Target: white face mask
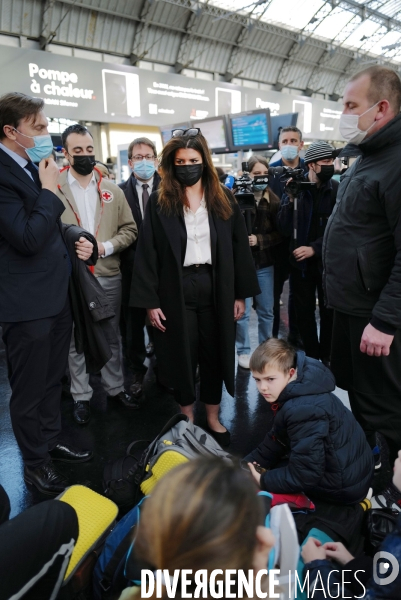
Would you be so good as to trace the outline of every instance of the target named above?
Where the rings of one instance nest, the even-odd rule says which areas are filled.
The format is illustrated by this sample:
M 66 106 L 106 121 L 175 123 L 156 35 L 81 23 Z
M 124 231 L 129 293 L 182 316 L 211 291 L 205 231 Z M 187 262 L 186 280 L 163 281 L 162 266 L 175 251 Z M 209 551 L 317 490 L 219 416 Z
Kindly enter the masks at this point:
M 361 143 L 365 138 L 370 129 L 374 126 L 375 122 L 374 120 L 372 124 L 366 131 L 361 130 L 358 126 L 360 116 L 361 117 L 378 105 L 382 101 L 379 101 L 360 115 L 355 115 L 341 114 L 340 118 L 339 127 L 339 131 L 342 136 L 348 143 L 352 143 L 357 145 Z

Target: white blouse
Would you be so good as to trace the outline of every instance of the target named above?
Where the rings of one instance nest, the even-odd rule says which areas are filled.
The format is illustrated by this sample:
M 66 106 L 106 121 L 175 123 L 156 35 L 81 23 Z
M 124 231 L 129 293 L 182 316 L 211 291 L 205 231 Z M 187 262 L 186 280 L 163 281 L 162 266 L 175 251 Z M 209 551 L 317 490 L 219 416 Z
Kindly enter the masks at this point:
M 208 214 L 204 197 L 203 197 L 199 207 L 195 213 L 187 207 L 184 208 L 184 216 L 187 233 L 187 243 L 184 263 L 184 267 L 201 264 L 212 264 L 210 228 Z

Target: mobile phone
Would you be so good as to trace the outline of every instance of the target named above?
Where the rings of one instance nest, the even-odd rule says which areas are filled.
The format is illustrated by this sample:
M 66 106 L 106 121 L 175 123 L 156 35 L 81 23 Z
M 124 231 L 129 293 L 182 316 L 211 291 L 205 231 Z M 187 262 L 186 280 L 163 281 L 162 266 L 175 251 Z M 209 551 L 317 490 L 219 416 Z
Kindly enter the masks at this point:
M 241 460 L 240 465 L 242 469 L 247 471 L 250 472 L 250 469 L 246 460 Z M 266 472 L 268 470 L 263 468 L 259 465 L 253 464 L 254 467 L 256 471 L 260 474 L 262 474 Z

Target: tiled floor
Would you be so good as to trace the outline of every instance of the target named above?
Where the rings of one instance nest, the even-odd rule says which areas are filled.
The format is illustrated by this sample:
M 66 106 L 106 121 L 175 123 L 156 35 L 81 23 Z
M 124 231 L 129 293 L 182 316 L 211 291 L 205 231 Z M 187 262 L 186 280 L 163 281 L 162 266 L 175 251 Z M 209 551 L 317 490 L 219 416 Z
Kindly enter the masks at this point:
M 74 466 L 63 464 L 58 468 L 74 483 L 86 484 L 97 491 L 102 492 L 102 473 L 106 461 L 121 456 L 131 441 L 140 439 L 150 440 L 154 438 L 167 420 L 179 410 L 173 398 L 158 386 L 153 370 L 153 364 L 151 360 L 146 379 L 146 405 L 139 411 L 132 411 L 120 405 L 115 406 L 107 403 L 106 395 L 101 386 L 99 377 L 92 377 L 94 393 L 91 403 L 92 411 L 92 419 L 89 425 L 81 427 L 73 422 L 71 414 L 72 404 L 71 400 L 63 397 L 62 404 L 63 438 L 78 447 L 94 449 L 94 458 L 86 463 Z M 272 416 L 270 407 L 257 392 L 256 385 L 249 372 L 237 366 L 235 399 L 224 392 L 221 407 L 221 419 L 225 426 L 231 431 L 232 439 L 230 450 L 233 454 L 243 456 L 260 442 L 269 428 Z M 40 493 L 26 487 L 23 480 L 21 455 L 15 441 L 10 422 L 8 405 L 10 393 L 7 377 L 4 348 L 0 344 L 0 481 L 10 497 L 13 516 L 35 503 L 45 499 Z M 252 348 L 257 347 L 257 325 L 255 313 L 252 311 L 250 326 Z M 203 406 L 197 406 L 197 422 L 201 425 L 206 422 Z M 287 315 L 283 307 L 281 333 L 286 336 L 287 328 Z M 344 403 L 348 404 L 348 398 L 345 392 L 337 390 Z M 286 303 L 287 293 L 282 297 Z

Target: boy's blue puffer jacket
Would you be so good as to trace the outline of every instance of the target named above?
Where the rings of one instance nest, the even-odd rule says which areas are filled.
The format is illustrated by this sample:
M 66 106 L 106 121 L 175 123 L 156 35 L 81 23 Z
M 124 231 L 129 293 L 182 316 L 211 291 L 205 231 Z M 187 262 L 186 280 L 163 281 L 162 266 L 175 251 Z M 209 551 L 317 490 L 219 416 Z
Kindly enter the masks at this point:
M 250 462 L 256 461 L 263 467 L 271 469 L 262 475 L 261 482 L 262 489 L 274 493 L 293 493 L 301 491 L 312 497 L 345 504 L 355 503 L 365 498 L 372 478 L 374 469 L 372 452 L 366 440 L 365 434 L 352 414 L 332 392 L 336 388 L 333 374 L 319 361 L 306 357 L 304 352 L 300 351 L 297 354 L 297 379 L 289 383 L 278 398 L 278 408 L 271 431 L 266 436 L 264 441 L 245 459 Z M 273 468 L 287 453 L 289 456 L 288 465 Z

